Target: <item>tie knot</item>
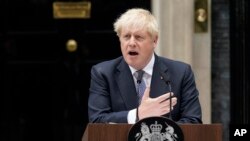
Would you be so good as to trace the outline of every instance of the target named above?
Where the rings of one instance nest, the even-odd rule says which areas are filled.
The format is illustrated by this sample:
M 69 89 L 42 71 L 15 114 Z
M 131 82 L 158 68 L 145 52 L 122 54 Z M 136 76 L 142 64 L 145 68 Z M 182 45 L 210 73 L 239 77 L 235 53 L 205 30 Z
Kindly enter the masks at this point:
M 143 70 L 138 70 L 137 72 L 136 70 L 135 76 L 137 80 L 137 83 L 141 84 L 139 83 L 141 83 L 144 72 Z

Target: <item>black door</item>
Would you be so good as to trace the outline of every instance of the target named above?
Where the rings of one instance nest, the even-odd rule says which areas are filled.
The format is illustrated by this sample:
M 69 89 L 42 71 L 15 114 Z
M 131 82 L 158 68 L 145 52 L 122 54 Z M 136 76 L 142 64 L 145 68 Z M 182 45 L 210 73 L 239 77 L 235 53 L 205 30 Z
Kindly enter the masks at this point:
M 88 19 L 57 19 L 53 18 L 53 1 L 49 0 L 0 0 L 0 35 L 1 55 L 0 59 L 1 67 L 1 84 L 3 84 L 3 88 L 0 93 L 0 101 L 1 105 L 0 112 L 0 123 L 1 127 L 0 138 L 1 141 L 51 141 L 79 141 L 88 122 L 87 104 L 90 75 L 90 70 L 91 66 L 101 61 L 114 58 L 121 55 L 118 39 L 113 31 L 113 23 L 117 16 L 127 8 L 136 7 L 142 7 L 150 9 L 150 0 L 89 0 L 91 3 L 91 17 Z M 74 41 L 77 45 L 77 49 L 72 51 L 66 50 L 66 45 L 69 40 Z M 71 1 L 76 3 L 76 0 Z

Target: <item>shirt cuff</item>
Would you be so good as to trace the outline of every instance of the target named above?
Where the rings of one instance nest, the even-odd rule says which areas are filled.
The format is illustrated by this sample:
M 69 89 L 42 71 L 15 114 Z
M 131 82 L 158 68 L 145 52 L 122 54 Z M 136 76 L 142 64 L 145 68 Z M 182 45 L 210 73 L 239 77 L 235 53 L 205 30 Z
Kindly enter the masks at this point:
M 130 110 L 128 113 L 127 119 L 129 124 L 134 124 L 136 121 L 136 109 L 132 109 L 134 110 Z

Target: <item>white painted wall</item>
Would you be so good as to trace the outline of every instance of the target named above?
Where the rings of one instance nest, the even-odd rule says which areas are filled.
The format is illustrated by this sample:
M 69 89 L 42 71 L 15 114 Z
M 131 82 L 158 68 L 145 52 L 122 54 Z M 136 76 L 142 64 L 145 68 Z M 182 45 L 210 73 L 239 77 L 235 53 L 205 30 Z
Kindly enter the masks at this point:
M 211 21 L 209 21 L 209 28 L 208 32 L 204 33 L 194 33 L 194 0 L 152 0 L 152 10 L 158 21 L 160 28 L 160 32 L 159 43 L 156 52 L 159 55 L 167 57 L 173 59 L 182 61 L 190 64 L 191 65 L 195 75 L 197 87 L 200 93 L 200 100 L 202 108 L 203 123 L 207 124 L 211 123 L 211 29 Z M 209 1 L 209 10 L 211 6 L 211 0 L 207 0 Z M 210 11 L 208 19 L 210 19 Z

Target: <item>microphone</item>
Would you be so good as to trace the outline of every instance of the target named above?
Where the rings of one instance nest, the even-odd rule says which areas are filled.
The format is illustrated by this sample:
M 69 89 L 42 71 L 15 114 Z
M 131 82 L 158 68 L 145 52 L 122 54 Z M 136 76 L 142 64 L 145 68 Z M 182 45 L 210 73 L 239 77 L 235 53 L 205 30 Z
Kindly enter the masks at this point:
M 170 106 L 169 117 L 172 121 L 172 114 L 171 116 L 172 108 L 172 98 L 171 94 L 172 96 L 172 91 L 171 84 L 169 78 L 170 77 L 165 74 L 166 73 L 160 72 L 161 78 L 166 84 L 169 88 L 170 96 Z
M 165 73 L 161 72 L 160 71 L 161 79 L 165 81 L 164 82 L 168 85 L 170 85 L 170 81 L 169 78 Z M 170 91 L 171 91 L 171 90 L 170 89 Z
M 137 80 L 137 84 L 140 84 L 141 83 L 144 71 L 143 70 L 139 70 L 138 72 L 137 70 L 137 78 L 136 76 Z

